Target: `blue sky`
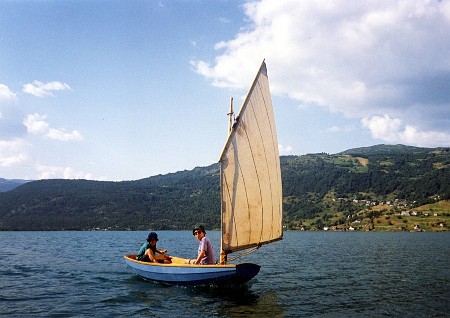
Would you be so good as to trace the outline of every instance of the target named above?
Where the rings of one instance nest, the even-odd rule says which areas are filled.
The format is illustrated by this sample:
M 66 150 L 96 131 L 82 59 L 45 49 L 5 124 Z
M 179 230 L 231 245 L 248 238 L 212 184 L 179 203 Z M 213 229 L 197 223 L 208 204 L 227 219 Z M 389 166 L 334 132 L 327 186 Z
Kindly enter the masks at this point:
M 133 180 L 211 164 L 217 161 L 227 135 L 227 116 L 230 97 L 234 96 L 236 109 L 240 105 L 262 60 L 266 59 L 272 93 L 281 154 L 297 155 L 320 152 L 335 153 L 351 148 L 384 143 L 429 147 L 450 146 L 450 4 L 448 0 L 438 1 L 382 1 L 302 1 L 290 0 L 276 1 L 188 0 L 156 1 L 45 0 L 39 1 L 0 1 L 0 178 L 15 179 L 79 178 L 101 180 Z

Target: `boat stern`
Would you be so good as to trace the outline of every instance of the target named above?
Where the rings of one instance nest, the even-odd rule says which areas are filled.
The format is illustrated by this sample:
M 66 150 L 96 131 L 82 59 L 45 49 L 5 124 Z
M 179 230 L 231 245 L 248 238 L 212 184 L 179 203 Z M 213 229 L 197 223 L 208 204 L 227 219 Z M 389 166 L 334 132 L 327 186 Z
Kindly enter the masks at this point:
M 261 266 L 256 264 L 250 263 L 242 263 L 236 265 L 236 280 L 241 283 L 244 283 L 250 280 L 258 274 L 260 270 Z

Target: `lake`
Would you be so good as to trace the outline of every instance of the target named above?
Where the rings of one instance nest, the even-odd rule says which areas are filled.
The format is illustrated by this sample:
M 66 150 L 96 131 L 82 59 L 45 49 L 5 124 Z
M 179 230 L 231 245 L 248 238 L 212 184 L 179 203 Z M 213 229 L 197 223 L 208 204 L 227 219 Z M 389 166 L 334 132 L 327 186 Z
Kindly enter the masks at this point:
M 233 289 L 177 287 L 147 282 L 136 276 L 124 263 L 123 255 L 137 252 L 148 232 L 136 231 L 107 231 L 103 232 L 0 232 L 0 314 L 9 317 L 140 316 L 169 317 L 376 317 L 384 316 L 405 317 L 448 317 L 450 310 L 450 232 L 439 233 L 319 232 L 285 232 L 283 240 L 263 247 L 242 260 L 262 265 L 261 271 L 248 285 Z M 198 243 L 190 231 L 159 231 L 158 247 L 168 249 L 170 254 L 195 259 Z M 219 231 L 207 231 L 207 236 L 212 239 L 217 257 L 219 246 Z

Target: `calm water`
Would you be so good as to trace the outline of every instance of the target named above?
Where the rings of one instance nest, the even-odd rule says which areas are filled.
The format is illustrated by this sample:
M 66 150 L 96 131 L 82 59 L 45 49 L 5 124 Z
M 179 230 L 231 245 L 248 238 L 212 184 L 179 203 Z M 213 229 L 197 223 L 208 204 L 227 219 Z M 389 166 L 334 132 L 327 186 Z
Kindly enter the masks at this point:
M 244 260 L 262 264 L 261 272 L 249 285 L 236 289 L 186 288 L 146 282 L 134 275 L 125 265 L 122 255 L 138 251 L 148 232 L 0 232 L 0 315 L 11 317 L 33 316 L 58 317 L 92 316 L 219 317 L 401 317 L 442 317 L 450 315 L 450 233 L 412 233 L 286 232 L 284 240 L 264 247 Z M 198 243 L 190 232 L 159 231 L 159 247 L 167 248 L 171 253 L 194 258 Z M 219 244 L 219 232 L 208 231 L 207 235 L 211 238 L 217 251 Z

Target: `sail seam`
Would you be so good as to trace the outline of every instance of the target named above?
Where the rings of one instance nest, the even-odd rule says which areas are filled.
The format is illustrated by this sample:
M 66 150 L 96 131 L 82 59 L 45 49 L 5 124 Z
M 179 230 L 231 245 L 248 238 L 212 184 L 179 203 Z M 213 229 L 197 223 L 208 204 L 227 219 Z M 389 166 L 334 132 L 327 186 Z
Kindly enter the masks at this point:
M 260 89 L 265 111 L 267 116 L 264 118 L 267 118 L 270 130 L 272 149 L 275 156 L 274 158 L 277 166 L 280 166 L 279 159 L 279 155 L 278 146 L 275 141 L 275 120 L 268 114 L 273 113 L 273 109 L 270 113 L 268 107 L 269 104 L 266 99 L 267 94 L 264 94 L 263 89 Z M 279 210 L 280 214 L 280 222 L 282 222 L 282 197 L 279 193 L 277 196 L 276 209 L 275 211 L 275 207 L 274 194 L 272 190 L 273 185 L 272 182 L 268 182 L 271 188 L 270 192 L 272 200 L 271 199 L 272 205 L 272 221 L 274 218 L 274 213 Z M 277 171 L 276 176 L 276 181 L 281 187 L 281 175 L 280 171 Z M 266 165 L 268 168 L 267 154 L 266 157 Z M 265 73 L 266 78 L 264 79 L 268 81 L 267 73 Z M 262 86 L 259 80 L 257 85 Z M 268 174 L 269 178 L 272 178 L 271 174 Z M 272 229 L 272 234 L 276 234 L 273 231 L 273 226 Z M 265 148 L 266 143 L 263 143 Z M 268 84 L 267 87 L 269 89 Z
M 264 219 L 263 214 L 264 208 L 262 192 L 260 178 L 258 171 L 259 170 L 255 168 L 257 176 L 260 195 L 261 203 L 261 207 L 262 211 L 261 216 L 262 216 L 261 220 L 260 235 L 259 242 L 261 242 L 263 237 L 264 227 Z M 262 136 L 261 127 L 261 126 L 258 120 L 258 115 L 257 117 L 252 103 L 251 108 L 252 106 L 252 111 L 255 118 L 256 124 L 258 128 L 259 136 L 264 151 L 263 151 L 266 164 L 266 171 L 267 169 L 267 159 L 266 148 L 264 140 Z M 263 91 L 262 90 L 259 82 L 259 80 L 257 84 L 258 87 L 258 91 L 261 96 L 261 98 L 265 104 Z M 252 150 L 252 156 L 254 164 L 255 164 L 254 156 Z M 270 180 L 270 174 L 268 171 L 267 173 Z M 266 105 L 264 105 L 265 110 L 266 109 Z M 269 184 L 270 186 L 270 181 Z

